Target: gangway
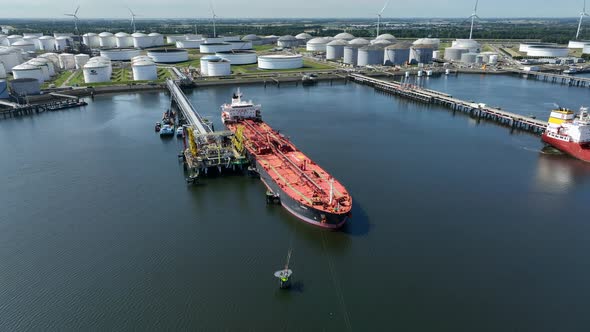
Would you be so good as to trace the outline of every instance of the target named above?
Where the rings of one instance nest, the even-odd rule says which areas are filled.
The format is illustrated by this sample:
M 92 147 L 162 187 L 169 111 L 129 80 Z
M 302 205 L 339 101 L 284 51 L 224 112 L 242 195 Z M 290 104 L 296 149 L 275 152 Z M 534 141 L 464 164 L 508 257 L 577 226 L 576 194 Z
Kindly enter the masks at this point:
M 168 79 L 166 82 L 168 90 L 170 91 L 171 97 L 176 103 L 179 109 L 182 113 L 190 125 L 192 125 L 197 132 L 198 135 L 203 135 L 208 134 L 212 132 L 211 128 L 205 121 L 190 102 L 178 85 L 174 80 Z

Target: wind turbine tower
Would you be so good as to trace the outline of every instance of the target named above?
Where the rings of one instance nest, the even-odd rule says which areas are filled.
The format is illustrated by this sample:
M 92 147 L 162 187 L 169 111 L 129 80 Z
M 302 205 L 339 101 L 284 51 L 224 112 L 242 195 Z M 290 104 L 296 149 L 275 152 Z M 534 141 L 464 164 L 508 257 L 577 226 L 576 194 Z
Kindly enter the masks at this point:
M 389 0 L 385 3 L 385 4 L 381 11 L 377 14 L 378 19 L 377 26 L 377 31 L 376 29 L 377 38 L 380 34 L 380 23 L 382 16 L 383 13 L 386 9 L 389 3 Z
M 583 9 L 581 13 L 580 12 L 580 17 L 577 31 L 575 39 L 578 41 L 581 30 L 581 28 L 584 16 L 585 17 L 590 16 L 586 11 L 586 1 L 584 0 Z
M 69 16 L 74 18 L 75 30 L 76 35 L 79 35 L 79 31 L 78 24 L 79 18 L 78 20 L 77 14 L 80 8 L 80 6 L 78 6 L 74 12 L 73 14 L 64 14 L 65 16 Z
M 471 25 L 469 38 L 471 41 L 473 34 L 473 30 L 476 17 L 478 19 L 479 19 L 479 15 L 478 17 L 477 12 L 478 4 L 479 0 L 476 0 L 474 10 L 471 16 L 470 15 L 471 21 Z

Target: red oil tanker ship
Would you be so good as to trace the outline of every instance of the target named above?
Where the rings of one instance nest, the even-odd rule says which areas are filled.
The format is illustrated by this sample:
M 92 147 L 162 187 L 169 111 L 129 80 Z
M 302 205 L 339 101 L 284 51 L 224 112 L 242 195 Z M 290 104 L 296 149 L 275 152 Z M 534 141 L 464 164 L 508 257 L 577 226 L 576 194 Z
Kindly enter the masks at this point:
M 352 199 L 344 186 L 299 150 L 295 146 L 288 138 L 274 130 L 261 119 L 261 105 L 255 105 L 251 102 L 242 101 L 242 96 L 239 90 L 233 95 L 232 103 L 222 105 L 222 120 L 225 126 L 235 134 L 238 145 L 242 144 L 244 148 L 259 174 L 261 179 L 271 193 L 280 199 L 281 204 L 291 213 L 300 219 L 311 224 L 325 228 L 340 228 L 349 218 L 352 205 Z
M 581 108 L 579 115 L 575 116 L 574 112 L 568 109 L 560 109 L 552 110 L 546 130 L 542 137 L 543 141 L 548 144 L 559 150 L 583 161 L 590 162 L 590 116 L 587 108 Z

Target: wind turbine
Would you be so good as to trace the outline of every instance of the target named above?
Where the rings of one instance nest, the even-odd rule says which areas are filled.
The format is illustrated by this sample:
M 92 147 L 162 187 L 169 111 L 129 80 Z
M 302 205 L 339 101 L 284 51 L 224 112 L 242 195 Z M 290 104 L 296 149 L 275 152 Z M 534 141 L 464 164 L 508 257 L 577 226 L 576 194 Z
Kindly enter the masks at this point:
M 135 15 L 134 13 L 129 7 L 128 9 L 131 15 L 131 26 L 134 34 L 136 32 L 135 17 L 137 17 L 136 13 Z
M 590 16 L 586 11 L 586 1 L 584 0 L 584 3 L 582 12 L 580 14 L 580 18 L 576 35 L 576 41 L 579 37 L 579 35 L 581 30 L 582 22 L 584 17 Z
M 75 28 L 76 34 L 79 35 L 78 22 L 79 18 L 78 20 L 77 14 L 80 8 L 79 4 L 78 6 L 74 12 L 73 14 L 64 14 L 65 16 L 69 16 L 74 18 Z
M 476 0 L 476 1 L 475 5 L 474 10 L 471 16 L 470 15 L 471 21 L 471 25 L 469 38 L 471 41 L 472 37 L 473 31 L 474 26 L 475 18 L 478 18 L 479 20 L 479 16 L 477 14 L 477 9 L 479 0 Z
M 377 24 L 377 28 L 376 33 L 377 31 L 377 37 L 379 36 L 380 30 L 380 23 L 382 16 L 383 13 L 387 7 L 389 3 L 389 0 L 385 3 L 385 4 L 382 10 L 377 14 L 378 20 Z
M 213 38 L 216 38 L 216 18 L 218 17 L 215 12 L 213 6 L 211 2 L 210 5 L 210 9 L 212 14 L 213 20 Z

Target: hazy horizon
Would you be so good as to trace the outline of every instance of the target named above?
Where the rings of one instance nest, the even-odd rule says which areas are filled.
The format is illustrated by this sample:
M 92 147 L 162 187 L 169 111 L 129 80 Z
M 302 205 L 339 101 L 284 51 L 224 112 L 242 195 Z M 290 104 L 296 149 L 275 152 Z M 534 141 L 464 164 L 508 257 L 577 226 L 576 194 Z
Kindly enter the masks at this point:
M 140 19 L 206 19 L 211 17 L 210 2 L 197 3 L 187 0 L 169 0 L 164 3 L 148 3 L 136 0 L 119 1 L 115 0 L 104 0 L 99 2 L 87 0 L 76 1 L 68 0 L 38 0 L 33 7 L 12 2 L 3 5 L 0 18 L 5 19 L 63 19 L 65 13 L 72 13 L 79 4 L 79 19 L 122 19 L 130 17 L 127 7 L 130 7 Z M 219 0 L 211 2 L 219 19 L 318 19 L 323 18 L 346 19 L 359 19 L 375 17 L 385 4 L 385 0 L 366 0 L 362 2 L 349 0 L 324 0 L 307 3 L 279 0 L 251 0 L 247 3 L 235 0 Z M 478 15 L 482 18 L 512 19 L 533 18 L 555 18 L 559 19 L 579 17 L 583 5 L 582 1 L 570 1 L 556 5 L 542 5 L 537 1 L 482 0 L 479 4 Z M 470 0 L 423 0 L 411 3 L 391 1 L 383 13 L 383 19 L 406 19 L 425 18 L 440 19 L 465 18 L 471 15 L 476 1 Z

